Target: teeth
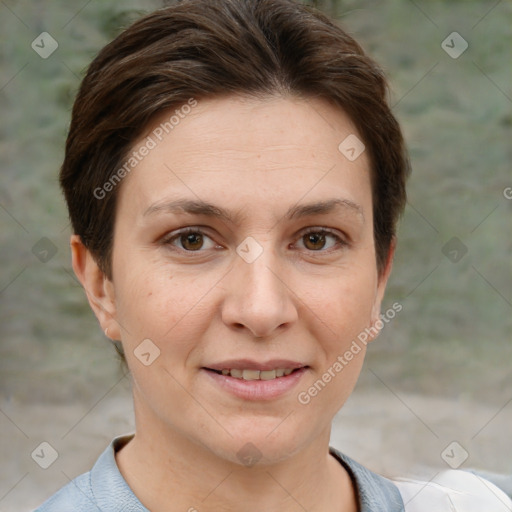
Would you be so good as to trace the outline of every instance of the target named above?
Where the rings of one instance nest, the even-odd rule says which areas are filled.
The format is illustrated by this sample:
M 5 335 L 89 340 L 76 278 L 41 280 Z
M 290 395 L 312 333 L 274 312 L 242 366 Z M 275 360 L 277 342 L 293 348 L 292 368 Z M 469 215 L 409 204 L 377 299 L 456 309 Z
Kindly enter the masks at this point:
M 222 375 L 250 381 L 251 380 L 272 380 L 281 377 L 290 375 L 293 371 L 293 369 L 282 369 L 266 370 L 261 370 L 243 369 L 245 370 L 237 369 L 224 369 L 221 371 Z
M 245 369 L 247 370 L 243 370 L 242 378 L 245 380 L 259 380 L 260 378 L 260 371 L 258 370 L 249 370 Z
M 270 370 L 268 371 L 260 371 L 260 379 L 263 380 L 270 380 L 276 378 L 276 370 Z

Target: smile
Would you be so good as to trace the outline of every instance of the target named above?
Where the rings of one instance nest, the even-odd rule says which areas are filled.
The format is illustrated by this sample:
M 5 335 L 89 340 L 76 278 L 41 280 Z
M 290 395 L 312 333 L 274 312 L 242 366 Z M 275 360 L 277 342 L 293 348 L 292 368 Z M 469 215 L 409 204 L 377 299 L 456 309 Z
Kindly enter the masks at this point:
M 289 375 L 298 369 L 284 368 L 278 368 L 280 369 L 269 370 L 239 369 L 224 369 L 220 371 L 216 370 L 211 370 L 216 372 L 225 376 L 230 376 L 234 378 L 246 380 L 248 381 L 253 380 L 271 380 Z
M 273 369 L 269 369 L 267 364 L 266 368 L 262 370 L 251 368 L 210 368 L 204 367 L 201 369 L 203 373 L 218 391 L 232 395 L 245 400 L 260 401 L 272 400 L 290 394 L 297 387 L 304 376 L 310 370 L 309 366 L 302 366 L 293 368 L 281 367 L 276 367 Z

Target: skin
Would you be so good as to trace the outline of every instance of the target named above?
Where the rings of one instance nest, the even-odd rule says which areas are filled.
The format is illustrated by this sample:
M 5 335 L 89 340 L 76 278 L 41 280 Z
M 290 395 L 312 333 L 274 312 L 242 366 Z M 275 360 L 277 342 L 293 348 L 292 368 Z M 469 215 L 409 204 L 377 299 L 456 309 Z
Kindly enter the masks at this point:
M 365 152 L 352 163 L 337 148 L 349 134 L 359 134 L 346 114 L 321 100 L 276 97 L 259 100 L 235 97 L 202 100 L 137 166 L 121 183 L 114 235 L 112 280 L 107 279 L 77 235 L 71 239 L 73 266 L 103 330 L 108 328 L 109 337 L 122 340 L 133 381 L 136 435 L 115 457 L 122 474 L 141 502 L 151 511 L 293 511 L 358 510 L 354 490 L 347 471 L 328 453 L 331 421 L 353 390 L 364 360 L 364 347 L 307 406 L 297 401 L 298 392 L 307 390 L 351 345 L 354 338 L 377 321 L 394 251 L 393 243 L 385 270 L 378 274 L 375 254 L 369 160 Z M 310 366 L 292 391 L 273 400 L 248 401 L 232 395 L 214 385 L 201 368 L 226 359 L 243 357 L 260 361 L 276 358 L 292 359 Z M 167 211 L 162 204 L 175 199 L 199 199 L 240 214 L 233 222 L 203 215 Z M 336 198 L 355 205 L 293 219 L 285 218 L 288 208 Z M 160 349 L 160 356 L 147 367 L 133 354 L 138 345 L 147 337 Z M 250 235 L 264 250 L 256 260 L 248 264 L 235 250 Z M 244 466 L 236 454 L 250 441 L 262 455 L 253 467 Z M 188 226 L 201 226 L 204 238 L 173 237 L 178 230 Z M 330 228 L 341 241 L 329 234 L 312 240 L 303 233 L 308 228 Z M 146 136 L 170 115 L 166 113 L 150 127 Z

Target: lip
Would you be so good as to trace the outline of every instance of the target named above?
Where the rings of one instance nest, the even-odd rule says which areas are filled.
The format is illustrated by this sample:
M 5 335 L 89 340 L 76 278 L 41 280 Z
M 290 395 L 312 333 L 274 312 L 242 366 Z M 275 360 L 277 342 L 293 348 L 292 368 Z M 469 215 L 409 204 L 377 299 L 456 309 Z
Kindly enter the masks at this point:
M 242 399 L 254 401 L 263 401 L 275 399 L 287 394 L 297 387 L 302 378 L 308 371 L 310 367 L 302 365 L 303 366 L 295 366 L 295 371 L 288 375 L 271 380 L 245 380 L 219 374 L 204 367 L 200 371 L 210 380 L 216 388 Z M 238 368 L 249 369 L 257 369 L 292 368 L 294 366 L 279 366 L 284 361 L 277 361 L 279 365 L 275 367 L 276 361 L 266 363 L 267 366 L 258 363 L 258 366 L 243 366 Z M 221 368 L 236 368 L 240 363 L 239 359 L 236 366 L 227 365 Z M 247 364 L 246 360 L 243 365 Z M 290 364 L 289 360 L 286 364 Z M 211 368 L 216 370 L 219 368 Z M 269 368 L 268 365 L 273 365 Z
M 264 362 L 260 362 L 249 359 L 232 359 L 210 364 L 204 368 L 220 371 L 224 369 L 237 369 L 244 370 L 242 369 L 259 370 L 271 370 L 281 368 L 298 369 L 307 366 L 306 364 L 300 362 L 282 359 L 274 359 Z

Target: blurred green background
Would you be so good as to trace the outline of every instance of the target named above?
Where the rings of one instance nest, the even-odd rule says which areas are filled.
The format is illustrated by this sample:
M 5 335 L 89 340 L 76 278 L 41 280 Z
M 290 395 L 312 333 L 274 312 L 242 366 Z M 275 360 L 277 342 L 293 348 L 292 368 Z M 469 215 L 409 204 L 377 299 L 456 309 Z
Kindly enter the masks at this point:
M 512 250 L 512 202 L 503 191 L 511 187 L 512 93 L 511 86 L 512 2 L 500 1 L 325 0 L 313 3 L 333 15 L 384 68 L 392 84 L 391 104 L 404 129 L 413 165 L 407 210 L 400 227 L 398 251 L 383 311 L 396 301 L 403 303 L 403 311 L 385 328 L 379 340 L 370 346 L 366 366 L 356 392 L 363 394 L 383 385 L 397 395 L 416 394 L 486 405 L 498 415 L 512 400 Z M 99 49 L 141 14 L 166 4 L 158 1 L 5 1 L 0 2 L 1 54 L 0 69 L 0 227 L 0 411 L 5 413 L 1 426 L 7 433 L 14 423 L 29 425 L 31 404 L 94 404 L 122 378 L 115 352 L 104 337 L 71 270 L 68 243 L 70 233 L 67 215 L 57 180 L 73 98 L 85 69 Z M 48 59 L 42 59 L 31 47 L 31 43 L 42 31 L 48 31 L 60 46 Z M 440 44 L 455 30 L 468 44 L 467 50 L 454 60 Z M 57 251 L 47 262 L 40 261 L 32 249 L 45 236 Z M 510 443 L 496 465 L 501 471 L 512 470 Z M 8 411 L 12 404 L 23 404 L 16 417 Z

